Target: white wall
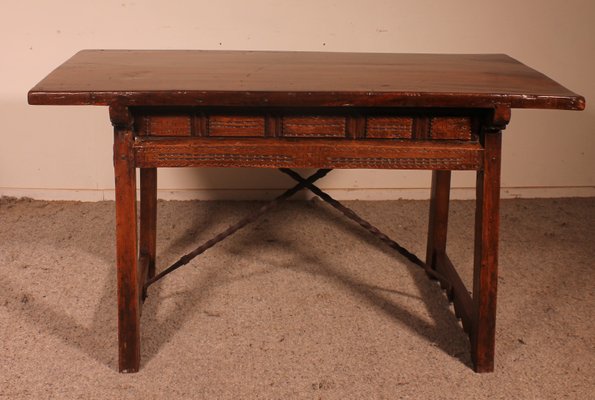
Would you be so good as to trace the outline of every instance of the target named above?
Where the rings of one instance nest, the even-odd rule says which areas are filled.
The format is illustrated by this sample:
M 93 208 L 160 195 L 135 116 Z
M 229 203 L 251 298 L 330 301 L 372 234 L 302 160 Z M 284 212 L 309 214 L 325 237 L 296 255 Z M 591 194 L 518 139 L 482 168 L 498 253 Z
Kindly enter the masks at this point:
M 304 50 L 374 52 L 506 53 L 543 72 L 587 98 L 587 110 L 582 112 L 515 110 L 504 138 L 503 196 L 595 196 L 595 113 L 590 105 L 595 96 L 595 0 L 507 0 L 393 1 L 269 0 L 184 0 L 153 1 L 105 0 L 23 0 L 12 2 L 1 0 L 0 17 L 0 121 L 0 194 L 52 199 L 62 198 L 92 200 L 114 197 L 111 156 L 112 134 L 106 109 L 102 107 L 47 107 L 26 105 L 26 93 L 31 87 L 72 54 L 83 48 Z M 234 196 L 258 198 L 269 194 L 262 190 L 285 187 L 289 181 L 272 170 L 162 170 L 159 178 L 160 196 L 167 198 L 228 198 Z M 335 171 L 321 185 L 332 190 L 337 197 L 371 199 L 407 197 L 423 198 L 428 195 L 428 172 L 376 171 Z M 454 177 L 455 197 L 467 197 L 473 195 L 473 173 L 456 173 Z

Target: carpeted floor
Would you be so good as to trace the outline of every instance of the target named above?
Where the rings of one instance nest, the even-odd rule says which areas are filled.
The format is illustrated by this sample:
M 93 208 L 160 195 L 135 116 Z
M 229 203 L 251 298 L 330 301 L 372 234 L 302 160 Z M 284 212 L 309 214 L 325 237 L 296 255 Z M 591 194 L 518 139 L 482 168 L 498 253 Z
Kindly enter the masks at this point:
M 0 202 L 0 399 L 366 399 L 592 399 L 595 392 L 595 199 L 503 200 L 502 204 L 496 372 L 476 375 L 470 368 L 468 341 L 439 287 L 427 279 L 424 273 L 326 205 L 317 201 L 287 203 L 150 288 L 142 319 L 142 370 L 137 374 L 117 374 L 116 311 L 114 252 L 114 204 L 16 200 L 3 198 Z M 163 268 L 183 253 L 260 205 L 253 202 L 159 202 L 158 268 Z M 419 201 L 347 202 L 350 206 L 420 256 L 424 256 L 428 202 Z M 473 202 L 454 201 L 450 213 L 449 255 L 467 282 L 471 281 Z

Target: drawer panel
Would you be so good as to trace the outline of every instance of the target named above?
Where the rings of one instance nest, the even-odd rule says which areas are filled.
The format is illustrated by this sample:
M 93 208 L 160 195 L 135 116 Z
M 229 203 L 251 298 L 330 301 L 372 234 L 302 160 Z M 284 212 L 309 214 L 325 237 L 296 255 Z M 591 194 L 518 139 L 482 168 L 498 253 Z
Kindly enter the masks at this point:
M 471 140 L 472 136 L 472 121 L 470 117 L 432 117 L 430 125 L 430 137 L 433 139 L 441 139 L 464 140 Z
M 413 134 L 413 118 L 409 117 L 368 117 L 366 120 L 366 129 L 365 134 L 366 138 L 412 138 Z
M 481 170 L 484 155 L 481 144 L 472 142 L 455 142 L 424 140 L 352 140 L 336 139 L 284 140 L 276 138 L 213 138 L 203 137 L 166 139 L 142 137 L 134 142 L 134 152 L 136 165 L 141 168 L 160 167 L 212 167 L 313 168 L 361 168 L 408 169 Z
M 342 116 L 283 116 L 281 126 L 282 131 L 280 136 L 291 137 L 346 137 L 346 117 Z
M 266 137 L 309 138 L 332 138 L 348 140 L 438 140 L 478 141 L 481 122 L 485 116 L 480 111 L 465 114 L 443 109 L 432 110 L 382 109 L 305 109 L 301 110 L 285 109 L 206 109 L 188 107 L 178 109 L 140 108 L 133 111 L 137 131 L 140 136 L 173 137 L 247 137 L 262 138 Z
M 208 115 L 208 136 L 231 137 L 261 137 L 265 136 L 265 120 L 264 116 L 248 116 L 212 115 Z
M 140 134 L 148 136 L 191 136 L 192 132 L 192 118 L 188 115 L 154 115 L 152 116 L 146 116 L 141 118 Z

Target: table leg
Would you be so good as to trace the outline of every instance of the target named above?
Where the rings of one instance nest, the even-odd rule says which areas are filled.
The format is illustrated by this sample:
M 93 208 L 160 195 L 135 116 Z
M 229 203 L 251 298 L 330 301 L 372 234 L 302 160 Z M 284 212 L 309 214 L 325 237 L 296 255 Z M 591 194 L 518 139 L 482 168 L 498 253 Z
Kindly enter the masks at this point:
M 449 207 L 449 200 L 451 176 L 451 171 L 441 170 L 436 170 L 432 172 L 432 181 L 429 220 L 426 260 L 426 268 L 436 270 L 437 268 L 437 259 L 446 253 L 446 245 Z
M 140 256 L 141 282 L 144 284 L 147 278 L 151 278 L 155 276 L 156 249 L 156 226 L 157 204 L 157 168 L 141 168 L 140 173 L 140 195 L 141 199 L 140 206 Z
M 133 139 L 133 132 L 129 129 L 115 128 L 114 157 L 116 200 L 117 277 L 118 307 L 119 372 L 138 372 L 140 363 L 140 278 L 137 266 L 137 229 L 136 206 L 136 174 L 132 147 Z
M 486 132 L 484 136 L 484 170 L 477 172 L 475 235 L 474 271 L 473 290 L 473 319 L 471 333 L 471 355 L 476 372 L 491 372 L 494 368 L 495 336 L 496 306 L 498 270 L 499 203 L 500 193 L 501 137 L 501 132 Z

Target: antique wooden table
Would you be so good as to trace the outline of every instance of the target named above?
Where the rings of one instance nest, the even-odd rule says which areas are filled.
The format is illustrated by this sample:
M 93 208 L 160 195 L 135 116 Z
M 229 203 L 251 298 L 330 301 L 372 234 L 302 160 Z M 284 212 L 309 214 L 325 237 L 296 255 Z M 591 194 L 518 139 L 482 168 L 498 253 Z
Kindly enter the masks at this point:
M 585 100 L 538 72 L 505 55 L 452 55 L 205 51 L 164 51 L 82 50 L 51 73 L 28 93 L 29 104 L 47 105 L 108 105 L 114 130 L 114 157 L 116 196 L 119 365 L 120 372 L 137 372 L 140 364 L 140 312 L 148 286 L 240 228 L 300 189 L 308 188 L 405 256 L 409 261 L 425 269 L 429 277 L 440 281 L 470 337 L 472 358 L 476 372 L 493 371 L 494 362 L 501 151 L 501 133 L 509 121 L 512 108 L 530 108 L 582 110 Z M 299 183 L 267 205 L 187 255 L 159 274 L 155 275 L 156 211 L 157 167 L 236 167 L 279 168 Z M 425 263 L 316 187 L 313 182 L 335 168 L 420 169 L 433 170 L 427 251 Z M 465 287 L 446 254 L 446 245 L 450 179 L 452 170 L 477 170 L 474 270 L 472 296 Z M 136 167 L 140 169 L 140 240 L 137 239 Z M 306 180 L 288 168 L 321 168 Z

